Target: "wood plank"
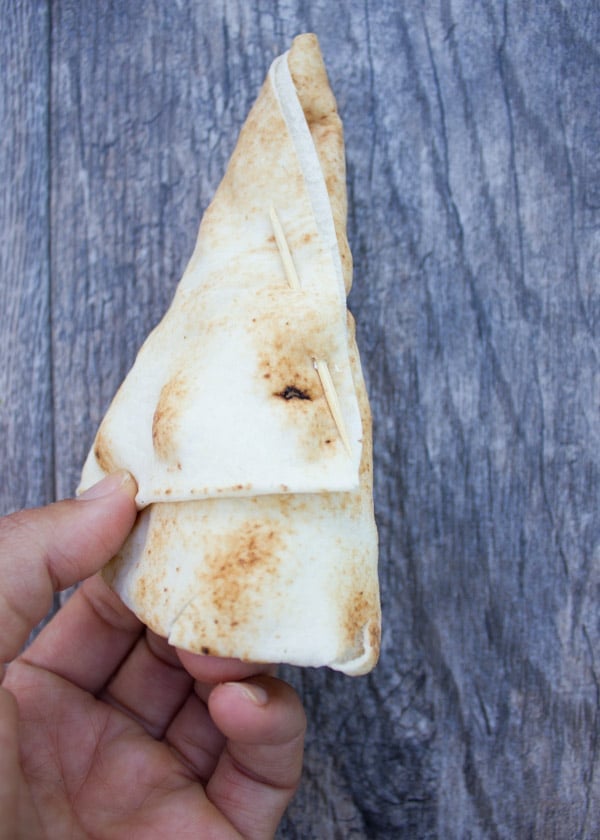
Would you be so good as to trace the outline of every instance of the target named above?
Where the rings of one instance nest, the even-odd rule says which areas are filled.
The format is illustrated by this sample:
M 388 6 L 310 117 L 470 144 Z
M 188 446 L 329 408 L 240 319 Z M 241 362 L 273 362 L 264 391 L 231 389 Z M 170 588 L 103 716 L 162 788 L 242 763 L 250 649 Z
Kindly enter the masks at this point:
M 0 137 L 0 218 L 1 222 L 0 251 L 0 460 L 3 469 L 0 490 L 0 514 L 51 501 L 54 491 L 49 299 L 48 152 L 49 19 L 46 4 L 19 4 L 2 1 L 0 36 L 0 123 L 2 130 Z
M 381 573 L 385 626 L 381 663 L 371 677 L 354 680 L 324 671 L 281 669 L 303 695 L 309 719 L 304 783 L 279 832 L 285 838 L 592 837 L 600 834 L 598 627 L 597 614 L 600 478 L 598 362 L 599 58 L 600 12 L 592 1 L 529 6 L 499 2 L 348 2 L 343 15 L 333 3 L 153 4 L 117 1 L 108 9 L 91 2 L 52 5 L 52 299 L 57 491 L 71 493 L 97 423 L 146 333 L 163 313 L 193 245 L 201 211 L 208 203 L 271 59 L 302 29 L 318 32 L 345 124 L 355 281 L 351 297 L 375 419 L 376 504 L 381 540 Z M 14 433 L 9 452 L 23 470 L 33 470 L 30 452 Z M 25 181 L 19 200 L 34 206 L 37 192 Z M 20 477 L 10 502 L 27 503 Z M 3 347 L 11 346 L 10 329 L 0 326 Z M 8 366 L 19 373 L 25 362 L 12 356 Z M 25 399 L 15 417 L 27 418 Z M 3 221 L 13 210 L 1 203 Z
M 599 484 L 597 390 L 598 307 L 597 262 L 598 235 L 585 184 L 597 180 L 598 89 L 591 6 L 537 9 L 529 16 L 510 5 L 453 3 L 419 10 L 416 3 L 372 16 L 373 133 L 359 138 L 371 154 L 373 178 L 360 154 L 354 158 L 364 184 L 354 188 L 357 225 L 354 249 L 377 284 L 375 293 L 362 292 L 358 317 L 374 401 L 384 603 L 388 620 L 382 665 L 374 678 L 371 712 L 366 701 L 344 732 L 351 741 L 368 724 L 374 739 L 354 798 L 364 803 L 367 836 L 591 837 L 598 833 L 599 807 L 596 729 L 598 712 L 596 592 Z M 402 696 L 403 681 L 421 688 Z M 353 762 L 348 753 L 347 778 L 352 779 Z

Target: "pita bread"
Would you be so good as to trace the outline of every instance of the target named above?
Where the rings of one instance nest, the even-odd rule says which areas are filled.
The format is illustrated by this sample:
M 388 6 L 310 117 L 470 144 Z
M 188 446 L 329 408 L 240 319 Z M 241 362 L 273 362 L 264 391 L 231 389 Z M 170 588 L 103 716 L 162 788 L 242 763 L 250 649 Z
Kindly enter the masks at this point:
M 345 168 L 342 127 L 315 35 L 296 37 L 290 52 L 276 59 L 245 124 L 223 180 L 202 221 L 195 250 L 166 315 L 146 341 L 102 422 L 83 470 L 81 491 L 114 469 L 127 468 L 138 481 L 140 515 L 128 542 L 105 570 L 105 578 L 148 626 L 177 646 L 196 652 L 252 660 L 332 667 L 352 675 L 372 669 L 378 657 L 380 618 L 377 572 L 377 536 L 373 517 L 370 415 L 351 318 L 345 307 L 353 270 L 346 238 Z

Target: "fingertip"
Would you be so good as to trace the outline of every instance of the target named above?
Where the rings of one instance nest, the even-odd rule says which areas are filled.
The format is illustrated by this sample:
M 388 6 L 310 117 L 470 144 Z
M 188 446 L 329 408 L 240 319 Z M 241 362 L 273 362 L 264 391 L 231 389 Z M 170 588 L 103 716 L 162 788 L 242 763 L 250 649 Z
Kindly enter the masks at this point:
M 138 490 L 136 482 L 132 475 L 127 470 L 120 470 L 108 475 L 76 497 L 79 500 L 86 501 L 99 499 L 117 493 L 121 493 L 134 500 Z
M 138 486 L 134 477 L 127 471 L 122 471 L 122 480 L 119 486 L 119 492 L 123 493 L 129 497 L 134 502 L 138 492 Z
M 251 679 L 224 682 L 216 686 L 209 695 L 208 702 L 211 715 L 222 732 L 229 737 L 242 742 L 251 743 L 277 744 L 295 738 L 304 733 L 306 726 L 306 716 L 300 699 L 291 686 L 281 680 L 262 675 Z
M 269 700 L 269 695 L 264 686 L 247 682 L 229 682 L 221 684 L 220 689 L 225 691 L 233 697 L 244 702 L 250 702 L 253 706 L 260 707 L 266 706 Z

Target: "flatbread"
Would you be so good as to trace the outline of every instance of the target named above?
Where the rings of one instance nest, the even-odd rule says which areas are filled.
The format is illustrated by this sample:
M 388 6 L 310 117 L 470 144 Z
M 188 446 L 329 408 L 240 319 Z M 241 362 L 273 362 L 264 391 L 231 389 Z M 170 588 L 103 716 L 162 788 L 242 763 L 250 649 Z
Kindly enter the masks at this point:
M 86 484 L 118 466 L 127 468 L 138 479 L 140 507 L 153 502 L 209 498 L 218 494 L 247 495 L 299 492 L 351 489 L 357 487 L 362 429 L 348 358 L 344 280 L 331 208 L 317 152 L 285 59 L 274 62 L 266 83 L 245 124 L 225 176 L 203 220 L 195 250 L 168 313 L 147 340 L 102 423 L 83 475 Z M 325 357 L 334 381 L 350 444 L 351 458 L 335 427 L 313 362 Z M 269 214 L 274 207 L 288 241 L 302 288 L 289 287 Z M 341 123 L 320 112 L 314 116 L 328 122 L 341 140 Z M 308 398 L 285 399 L 291 387 Z M 332 95 L 326 104 L 336 108 Z
M 290 52 L 276 59 L 245 124 L 223 180 L 202 221 L 194 253 L 166 315 L 147 340 L 103 420 L 83 470 L 81 491 L 114 469 L 127 468 L 138 481 L 141 514 L 127 543 L 105 571 L 105 578 L 148 626 L 180 647 L 200 653 L 303 665 L 328 665 L 352 675 L 369 671 L 377 661 L 380 629 L 376 534 L 372 502 L 371 422 L 351 317 L 345 307 L 353 270 L 346 238 L 345 168 L 342 127 L 315 35 L 296 37 Z M 296 272 L 285 269 L 285 242 Z

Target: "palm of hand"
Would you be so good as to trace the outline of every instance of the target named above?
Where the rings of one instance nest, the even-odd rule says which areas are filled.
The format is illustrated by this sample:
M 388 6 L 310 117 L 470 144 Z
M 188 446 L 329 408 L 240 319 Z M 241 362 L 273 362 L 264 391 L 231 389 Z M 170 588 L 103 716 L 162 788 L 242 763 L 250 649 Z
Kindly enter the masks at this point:
M 9 668 L 4 685 L 18 698 L 21 759 L 18 796 L 21 823 L 32 827 L 28 837 L 42 836 L 84 838 L 271 837 L 296 785 L 300 771 L 303 718 L 289 696 L 290 688 L 269 676 L 256 676 L 258 668 L 231 661 L 205 659 L 184 654 L 181 658 L 196 677 L 204 670 L 205 684 L 197 681 L 184 669 L 176 652 L 154 634 L 142 632 L 136 620 L 119 607 L 118 622 L 112 613 L 116 605 L 100 580 L 91 579 L 59 614 L 61 621 L 56 630 L 50 625 L 29 651 Z M 248 700 L 248 689 L 214 683 L 253 675 L 252 685 L 267 688 L 270 700 L 264 706 Z M 75 641 L 69 632 L 70 625 L 81 627 L 82 612 L 86 612 L 89 632 Z
M 197 773 L 179 756 L 167 741 L 158 741 L 140 724 L 121 711 L 51 674 L 22 674 L 19 687 L 24 796 L 29 796 L 42 825 L 50 827 L 55 837 L 184 837 L 193 825 L 206 825 L 216 810 L 207 798 L 201 783 L 207 783 L 218 756 L 206 753 L 204 765 Z

